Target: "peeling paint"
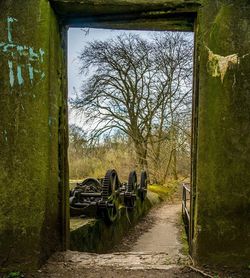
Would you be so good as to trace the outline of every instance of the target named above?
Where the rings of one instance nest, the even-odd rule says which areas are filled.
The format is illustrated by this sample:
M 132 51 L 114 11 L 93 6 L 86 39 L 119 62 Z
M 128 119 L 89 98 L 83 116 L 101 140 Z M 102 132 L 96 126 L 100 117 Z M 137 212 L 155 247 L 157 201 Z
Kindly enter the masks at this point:
M 44 50 L 40 48 L 39 51 L 41 59 L 41 62 L 43 62 L 43 57 L 45 53 L 45 51 Z
M 48 121 L 48 125 L 51 126 L 52 126 L 54 120 L 55 123 L 56 122 L 56 118 L 52 116 L 49 116 Z
M 221 82 L 223 83 L 225 75 L 231 64 L 239 64 L 240 60 L 238 56 L 238 54 L 232 54 L 227 56 L 223 56 L 216 54 L 215 54 L 207 47 L 206 47 L 208 50 L 208 70 L 210 74 L 214 77 L 219 77 L 221 78 Z
M 7 37 L 6 42 L 0 42 L 0 52 L 4 53 L 4 57 L 8 57 L 9 77 L 9 83 L 11 87 L 14 87 L 15 83 L 18 83 L 20 86 L 25 84 L 26 75 L 30 82 L 28 82 L 32 85 L 39 82 L 45 78 L 45 74 L 42 68 L 42 65 L 44 62 L 45 51 L 41 48 L 35 50 L 33 46 L 22 45 L 16 44 L 13 39 L 12 32 L 13 28 L 12 26 L 14 22 L 18 22 L 18 20 L 11 17 L 7 17 Z
M 20 65 L 18 65 L 17 68 L 17 75 L 18 83 L 19 85 L 23 85 L 24 81 L 23 77 L 22 76 L 22 69 Z
M 29 72 L 30 83 L 33 84 L 34 74 L 33 68 L 31 64 L 28 64 L 28 68 Z
M 7 17 L 7 25 L 8 35 L 8 39 L 9 43 L 12 43 L 12 23 L 16 22 L 17 20 L 15 18 L 11 17 Z
M 39 55 L 36 53 L 35 53 L 33 48 L 31 46 L 29 49 L 29 53 L 30 59 L 31 61 L 35 61 L 35 60 L 39 59 Z
M 14 78 L 13 65 L 12 61 L 8 61 L 9 71 L 9 81 L 12 88 L 14 85 Z
M 49 116 L 48 123 L 49 126 L 53 125 L 52 124 L 52 118 L 53 117 Z

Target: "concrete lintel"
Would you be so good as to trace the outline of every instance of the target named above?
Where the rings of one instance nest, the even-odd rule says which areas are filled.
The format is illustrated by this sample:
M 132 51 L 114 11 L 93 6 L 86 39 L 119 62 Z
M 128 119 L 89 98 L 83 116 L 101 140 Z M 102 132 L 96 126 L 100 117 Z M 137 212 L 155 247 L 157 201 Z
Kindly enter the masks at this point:
M 82 28 L 85 27 L 92 28 L 115 29 L 138 30 L 144 30 L 163 31 L 167 30 L 172 31 L 194 31 L 194 21 L 196 17 L 196 14 L 188 14 L 187 16 L 183 15 L 168 16 L 155 18 L 151 17 L 137 15 L 137 16 L 124 15 L 122 19 L 116 16 L 102 17 L 67 18 L 64 24 L 71 27 L 78 27 Z
M 162 0 L 151 1 L 145 0 L 136 1 L 128 0 L 107 1 L 97 0 L 84 1 L 76 0 L 50 0 L 53 7 L 56 12 L 63 20 L 66 25 L 77 27 L 95 22 L 99 23 L 103 22 L 103 28 L 113 28 L 124 29 L 120 27 L 121 21 L 126 22 L 126 29 L 135 29 L 176 30 L 189 31 L 193 30 L 193 23 L 197 12 L 201 4 L 200 0 L 171 0 L 166 1 Z M 109 24 L 106 23 L 110 21 L 114 22 L 113 27 Z M 142 20 L 138 23 L 138 19 Z

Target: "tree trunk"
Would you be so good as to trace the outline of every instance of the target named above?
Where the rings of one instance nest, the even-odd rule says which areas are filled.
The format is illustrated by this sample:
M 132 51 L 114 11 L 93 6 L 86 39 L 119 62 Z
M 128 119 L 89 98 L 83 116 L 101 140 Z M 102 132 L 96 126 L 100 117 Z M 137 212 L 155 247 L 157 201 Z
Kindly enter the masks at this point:
M 147 146 L 148 145 L 144 144 L 135 143 L 135 149 L 138 163 L 138 167 L 140 172 L 142 171 L 146 171 L 148 176 L 148 181 L 149 179 L 148 163 L 147 156 Z
M 172 172 L 174 180 L 178 180 L 177 167 L 177 155 L 176 146 L 173 150 L 172 155 Z

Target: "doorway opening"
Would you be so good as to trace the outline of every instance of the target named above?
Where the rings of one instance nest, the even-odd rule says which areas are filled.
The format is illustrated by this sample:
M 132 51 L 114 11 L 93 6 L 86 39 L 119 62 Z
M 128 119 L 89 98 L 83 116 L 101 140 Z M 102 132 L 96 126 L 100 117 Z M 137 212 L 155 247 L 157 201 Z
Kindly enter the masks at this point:
M 116 169 L 116 177 L 122 184 L 129 183 L 130 172 L 135 170 L 137 174 L 144 170 L 147 174 L 148 190 L 154 194 L 158 194 L 159 199 L 169 198 L 170 195 L 179 200 L 177 205 L 170 204 L 161 209 L 155 209 L 151 216 L 151 220 L 144 219 L 144 223 L 138 229 L 145 229 L 144 239 L 134 229 L 134 236 L 125 238 L 122 244 L 113 246 L 113 244 L 85 248 L 81 245 L 81 250 L 103 252 L 118 251 L 126 245 L 128 241 L 132 244 L 127 250 L 141 251 L 161 251 L 179 248 L 170 244 L 179 235 L 177 230 L 165 219 L 176 222 L 181 208 L 181 183 L 190 184 L 191 172 L 192 125 L 193 65 L 194 36 L 192 32 L 186 33 L 180 32 L 107 29 L 86 27 L 84 28 L 69 28 L 68 33 L 68 81 L 69 103 L 69 165 L 71 197 L 71 206 L 75 202 L 77 193 L 73 188 L 82 186 L 83 180 L 89 186 L 90 177 L 97 187 L 102 183 L 108 169 Z M 92 206 L 90 212 L 86 208 L 84 213 L 80 213 L 71 220 L 71 230 L 78 229 L 87 223 L 89 217 L 94 218 L 98 213 Z M 85 193 L 82 203 L 93 203 L 99 195 L 99 191 L 95 189 L 88 197 Z M 117 207 L 108 218 L 119 218 L 119 213 Z M 155 227 L 156 217 L 159 216 L 160 227 Z M 126 210 L 126 216 L 130 223 L 132 218 Z M 167 210 L 172 212 L 173 216 L 165 215 Z M 128 249 L 137 243 L 137 249 Z M 150 243 L 145 250 L 145 241 Z M 77 245 L 72 244 L 72 249 L 77 249 Z M 80 205 L 74 208 L 81 210 Z M 190 204 L 187 208 L 190 215 Z M 155 233 L 155 241 L 151 238 Z M 122 238 L 117 237 L 117 242 Z

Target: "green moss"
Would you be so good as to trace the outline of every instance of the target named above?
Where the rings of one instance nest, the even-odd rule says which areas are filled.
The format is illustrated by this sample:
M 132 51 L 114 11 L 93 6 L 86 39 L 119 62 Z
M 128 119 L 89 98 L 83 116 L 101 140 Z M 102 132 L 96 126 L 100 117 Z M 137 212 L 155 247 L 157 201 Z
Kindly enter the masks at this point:
M 155 12 L 172 11 L 173 13 L 184 12 L 196 12 L 200 6 L 203 0 L 191 0 L 187 1 L 183 0 L 167 0 L 169 1 L 161 0 L 150 1 L 148 0 L 126 0 L 110 1 L 94 0 L 86 2 L 75 0 L 52 0 L 51 2 L 58 13 L 65 16 L 76 17 L 80 15 L 83 16 L 92 16 L 97 14 L 101 15 L 108 14 L 108 15 L 115 14 L 125 14 L 139 12 L 147 12 L 145 11 Z
M 11 272 L 3 277 L 4 278 L 24 278 L 25 277 L 24 274 L 20 273 L 22 272 L 16 271 L 15 272 Z
M 194 224 L 193 255 L 196 261 L 201 264 L 240 266 L 246 265 L 250 255 L 250 248 L 248 248 L 250 225 L 250 219 L 246 212 L 250 207 L 250 176 L 248 163 L 250 150 L 249 139 L 250 117 L 249 119 L 250 99 L 248 92 L 250 87 L 249 79 L 244 78 L 250 71 L 250 57 L 240 58 L 250 51 L 248 44 L 250 37 L 250 21 L 247 15 L 250 11 L 250 5 L 246 5 L 246 1 L 235 2 L 231 1 L 220 1 L 217 6 L 211 1 L 207 1 L 206 9 L 200 14 L 197 37 L 199 49 L 199 92 L 197 154 L 196 200 L 195 207 L 196 214 Z M 213 53 L 216 63 L 222 58 L 220 66 L 228 66 L 222 79 L 220 74 L 214 74 L 210 71 L 209 50 Z M 225 57 L 238 54 L 237 62 L 223 63 L 228 61 Z
M 76 218 L 71 218 L 70 221 L 70 230 L 73 231 L 83 226 L 89 225 L 93 225 L 94 224 L 96 220 L 91 218 L 84 218 L 74 217 Z
M 165 200 L 172 196 L 176 189 L 176 186 L 171 184 L 167 185 L 163 185 L 153 184 L 148 186 L 149 191 L 156 193 L 162 200 Z
M 90 252 L 106 252 L 111 249 L 112 249 L 114 245 L 118 243 L 121 239 L 128 231 L 130 227 L 136 224 L 141 217 L 147 213 L 152 206 L 158 204 L 161 200 L 157 194 L 149 191 L 146 200 L 142 203 L 138 198 L 135 208 L 132 210 L 128 210 L 124 207 L 120 207 L 119 212 L 119 218 L 111 225 L 107 225 L 100 219 L 81 219 L 77 218 L 71 219 L 71 229 L 70 238 L 71 236 L 70 249 L 73 250 L 83 251 Z
M 181 226 L 180 224 L 181 229 L 180 234 L 181 244 L 182 242 L 182 247 L 181 252 L 184 254 L 182 255 L 188 256 L 189 254 L 189 247 L 187 235 L 185 228 L 185 226 L 183 222 L 182 216 L 181 215 L 179 222 L 180 220 Z
M 62 1 L 54 0 L 52 3 L 56 11 L 63 17 L 66 22 L 75 26 L 80 26 L 83 24 L 86 26 L 96 28 L 109 28 L 126 29 L 165 30 L 188 31 L 192 31 L 194 26 L 195 14 L 200 6 L 201 2 L 198 0 L 188 1 L 181 0 L 177 1 L 172 0 L 166 1 L 161 0 L 153 1 L 141 0 L 121 1 L 101 1 L 97 0 L 85 2 L 79 1 Z M 116 16 L 119 15 L 119 19 L 112 20 L 112 16 L 118 17 Z M 93 20 L 95 16 L 99 17 L 97 21 Z
M 60 193 L 58 189 L 58 164 L 58 115 L 61 92 L 61 85 L 58 81 L 58 75 L 61 67 L 62 51 L 57 20 L 47 0 L 21 1 L 4 1 L 0 14 L 1 19 L 0 24 L 1 29 L 6 30 L 7 17 L 11 15 L 16 20 L 12 27 L 12 38 L 15 45 L 32 47 L 34 52 L 44 51 L 43 61 L 29 61 L 26 56 L 20 56 L 14 51 L 13 55 L 9 52 L 1 53 L 0 66 L 2 70 L 0 78 L 0 92 L 1 96 L 0 105 L 0 154 L 1 158 L 0 165 L 0 193 L 1 197 L 0 210 L 0 271 L 8 271 L 8 269 L 17 269 L 24 270 L 35 269 L 55 250 L 61 248 L 61 234 L 62 230 L 60 226 L 61 214 L 58 199 Z M 14 84 L 12 88 L 9 79 L 9 74 L 8 61 L 12 61 L 14 68 Z M 23 85 L 18 85 L 16 71 L 18 64 L 22 69 Z M 33 84 L 29 77 L 28 66 L 30 62 L 34 67 Z M 7 31 L 0 33 L 0 42 L 8 42 Z M 38 71 L 43 72 L 45 76 L 41 80 Z M 4 137 L 1 135 L 4 130 Z M 53 118 L 52 122 L 48 121 Z
M 121 28 L 128 23 L 129 27 L 148 28 L 153 27 L 180 30 L 193 25 L 194 14 L 201 3 L 203 7 L 198 11 L 196 52 L 197 70 L 196 74 L 197 104 L 195 115 L 198 119 L 197 148 L 192 155 L 197 161 L 197 176 L 193 177 L 195 188 L 195 213 L 193 247 L 193 255 L 196 261 L 202 264 L 225 264 L 235 266 L 248 265 L 250 254 L 249 242 L 250 228 L 249 212 L 250 208 L 250 175 L 249 166 L 250 142 L 249 138 L 250 122 L 249 114 L 250 106 L 250 81 L 249 77 L 250 67 L 249 45 L 250 37 L 250 8 L 248 0 L 233 1 L 229 0 L 206 0 L 200 1 L 168 0 L 151 1 L 147 0 L 123 1 L 54 1 L 58 13 L 63 15 L 64 20 L 68 16 L 79 17 L 72 23 L 79 24 L 84 22 L 79 19 L 85 16 L 99 16 L 110 27 L 115 26 L 107 16 L 118 15 L 124 20 L 125 25 L 117 23 Z M 63 68 L 63 52 L 61 45 L 58 22 L 47 0 L 7 1 L 1 3 L 1 25 L 0 42 L 6 41 L 6 18 L 10 15 L 18 20 L 13 27 L 13 37 L 16 43 L 44 49 L 46 62 L 40 66 L 47 76 L 34 87 L 28 82 L 21 86 L 16 84 L 12 89 L 9 83 L 8 59 L 13 57 L 1 54 L 0 65 L 1 69 L 0 84 L 0 158 L 0 199 L 0 260 L 1 270 L 34 268 L 53 251 L 67 245 L 63 242 L 67 237 L 67 207 L 62 200 L 68 199 L 67 186 L 66 132 L 66 77 Z M 222 83 L 220 77 L 209 70 L 209 55 L 208 48 L 216 55 L 223 57 L 236 53 L 239 58 L 238 63 L 229 64 Z M 146 211 L 140 206 L 134 216 L 121 210 L 122 220 L 115 230 L 104 229 L 103 238 L 111 245 L 110 235 L 116 240 L 129 224 L 128 215 L 131 223 Z M 104 228 L 99 220 L 97 225 L 88 225 L 90 241 Z M 144 17 L 142 21 L 129 23 L 125 14 Z M 152 186 L 152 190 L 159 193 L 163 200 L 168 194 L 164 188 Z M 148 197 L 157 202 L 156 195 L 148 193 Z M 97 245 L 88 247 L 100 250 L 105 247 Z M 149 199 L 144 205 L 151 206 Z M 85 247 L 89 242 L 81 242 Z M 165 18 L 168 23 L 164 24 Z

